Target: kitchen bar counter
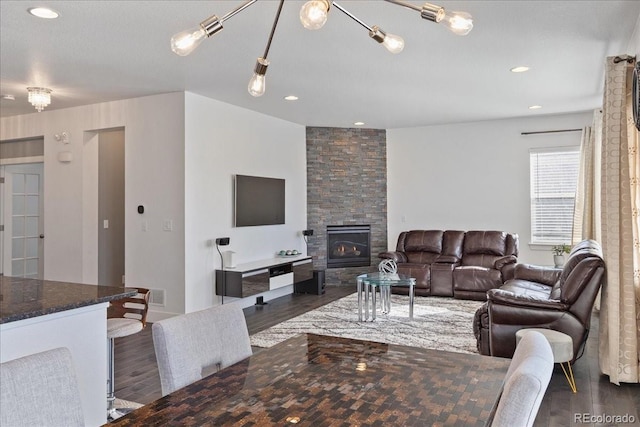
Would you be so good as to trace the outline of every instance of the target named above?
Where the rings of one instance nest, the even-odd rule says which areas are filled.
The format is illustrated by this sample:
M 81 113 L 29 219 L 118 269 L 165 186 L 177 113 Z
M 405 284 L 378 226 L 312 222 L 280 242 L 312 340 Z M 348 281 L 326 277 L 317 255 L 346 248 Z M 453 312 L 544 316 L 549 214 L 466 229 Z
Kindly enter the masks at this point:
M 0 276 L 0 324 L 22 320 L 35 317 L 106 302 L 134 295 L 135 290 L 118 287 L 112 287 L 53 281 Z
M 105 423 L 107 416 L 107 400 L 106 396 L 108 363 L 107 356 L 107 309 L 110 301 L 134 295 L 136 291 L 132 288 L 112 287 L 0 276 L 0 363 L 28 355 L 60 347 L 66 347 L 71 351 L 81 396 L 85 422 L 87 426 L 97 426 Z

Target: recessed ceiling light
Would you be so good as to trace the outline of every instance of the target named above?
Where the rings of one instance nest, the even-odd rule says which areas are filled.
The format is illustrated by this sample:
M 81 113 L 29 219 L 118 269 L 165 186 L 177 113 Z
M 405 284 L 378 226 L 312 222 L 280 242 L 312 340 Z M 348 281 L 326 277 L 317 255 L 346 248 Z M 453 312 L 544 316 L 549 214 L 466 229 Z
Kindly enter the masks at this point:
M 531 110 L 535 110 L 543 108 L 541 105 L 533 105 L 528 107 Z
M 29 7 L 28 12 L 34 16 L 41 18 L 48 19 L 54 19 L 58 17 L 59 13 L 51 9 L 43 7 L 33 7 L 35 8 L 30 8 Z
M 529 70 L 531 69 L 527 66 L 520 66 L 512 68 L 509 70 L 514 73 L 521 73 Z
M 15 100 L 15 96 L 10 94 L 2 94 L 1 96 L 0 94 L 0 98 L 4 100 L 9 100 L 13 101 Z
M 289 96 L 285 96 L 284 99 L 288 101 L 295 101 L 299 99 L 297 96 L 293 95 L 287 95 Z
M 365 123 L 360 121 L 356 122 L 354 122 L 354 125 L 357 126 L 361 126 L 365 125 Z

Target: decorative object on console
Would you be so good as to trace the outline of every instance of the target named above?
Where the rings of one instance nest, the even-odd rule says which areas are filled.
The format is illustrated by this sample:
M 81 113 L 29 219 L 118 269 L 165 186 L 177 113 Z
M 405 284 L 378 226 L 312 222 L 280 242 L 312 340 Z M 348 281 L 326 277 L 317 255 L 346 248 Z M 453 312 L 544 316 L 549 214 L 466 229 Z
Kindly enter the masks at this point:
M 563 244 L 559 245 L 552 246 L 552 252 L 554 255 L 554 266 L 557 268 L 562 268 L 564 264 L 564 253 L 569 254 L 571 250 L 571 246 L 567 244 Z
M 305 3 L 300 10 L 300 21 L 305 28 L 311 30 L 320 29 L 325 23 L 332 5 L 369 31 L 369 36 L 392 53 L 400 53 L 404 47 L 404 41 L 401 37 L 385 32 L 378 25 L 370 26 L 334 1 L 324 0 L 312 0 Z M 204 39 L 212 36 L 223 29 L 224 22 L 255 3 L 258 0 L 248 0 L 219 19 L 216 15 L 210 16 L 195 27 L 176 34 L 171 39 L 171 50 L 182 57 L 191 53 Z M 428 3 L 418 6 L 405 1 L 397 0 L 385 0 L 386 2 L 404 7 L 419 12 L 421 17 L 429 21 L 442 24 L 451 30 L 455 35 L 467 35 L 473 27 L 472 16 L 465 12 L 448 11 L 443 7 Z M 263 95 L 265 90 L 265 76 L 269 63 L 267 56 L 279 19 L 284 0 L 280 0 L 279 4 L 265 51 L 262 57 L 258 58 L 248 89 L 249 93 L 255 97 Z

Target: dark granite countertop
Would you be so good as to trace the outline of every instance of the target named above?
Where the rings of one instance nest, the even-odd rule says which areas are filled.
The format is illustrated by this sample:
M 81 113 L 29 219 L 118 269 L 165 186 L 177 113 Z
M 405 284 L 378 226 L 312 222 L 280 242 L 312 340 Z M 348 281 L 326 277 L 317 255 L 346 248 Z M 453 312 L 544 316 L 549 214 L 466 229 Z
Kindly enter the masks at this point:
M 134 295 L 136 292 L 135 288 L 112 287 L 53 281 L 0 276 L 0 324 L 7 323 L 44 315 L 92 305 L 119 299 Z

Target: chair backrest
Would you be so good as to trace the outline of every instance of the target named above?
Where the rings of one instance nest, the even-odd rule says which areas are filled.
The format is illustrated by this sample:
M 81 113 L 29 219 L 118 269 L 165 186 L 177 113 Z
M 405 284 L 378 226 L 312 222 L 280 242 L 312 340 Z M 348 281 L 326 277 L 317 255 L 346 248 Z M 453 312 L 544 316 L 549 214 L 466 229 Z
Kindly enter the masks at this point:
M 554 363 L 554 359 L 551 347 L 546 338 L 540 332 L 528 331 L 523 336 L 517 346 L 505 378 L 503 389 L 492 423 L 492 427 L 528 427 L 533 425 L 541 403 L 552 375 Z
M 137 287 L 137 295 L 117 300 L 111 301 L 110 305 L 107 312 L 107 318 L 130 318 L 140 320 L 145 328 L 149 305 L 150 295 L 150 289 Z
M 1 363 L 0 366 L 0 425 L 4 427 L 23 426 L 84 426 L 84 415 L 74 365 L 70 351 L 66 348 L 58 348 Z
M 154 322 L 152 326 L 152 334 L 161 382 L 162 394 L 165 395 L 194 382 L 215 371 L 233 364 L 250 356 L 252 353 L 246 321 L 241 307 L 236 304 L 227 304 Z

